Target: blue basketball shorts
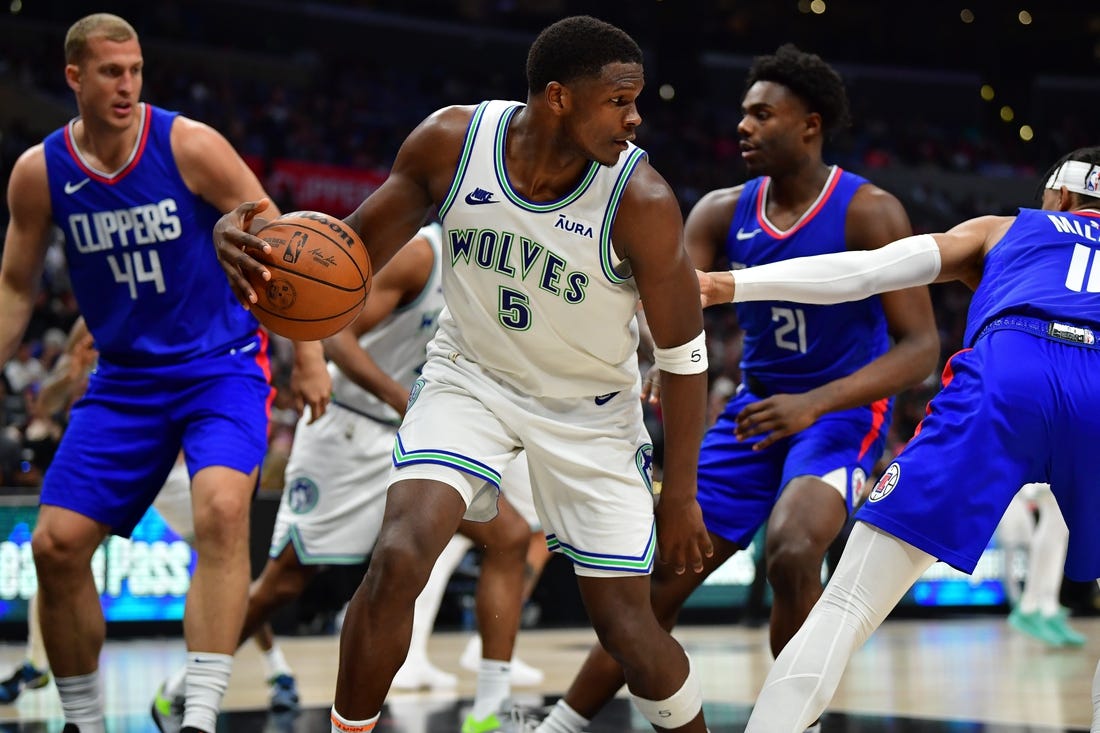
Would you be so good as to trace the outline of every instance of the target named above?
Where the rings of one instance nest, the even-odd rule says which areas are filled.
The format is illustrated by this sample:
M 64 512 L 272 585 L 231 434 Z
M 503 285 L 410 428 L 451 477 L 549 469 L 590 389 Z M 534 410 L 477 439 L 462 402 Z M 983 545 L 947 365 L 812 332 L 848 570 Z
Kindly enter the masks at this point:
M 177 365 L 152 367 L 123 367 L 102 362 L 91 377 L 87 393 L 72 409 L 70 421 L 44 479 L 39 503 L 66 508 L 109 526 L 113 534 L 128 537 L 161 488 L 182 448 L 191 477 L 208 466 L 224 466 L 249 474 L 261 464 L 266 451 L 270 405 L 273 393 L 269 383 L 270 370 L 264 345 L 254 338 L 259 346 Z
M 1100 351 L 1093 345 L 1075 344 L 1041 335 L 1050 323 L 1012 316 L 986 329 L 971 348 L 954 354 L 945 367 L 942 389 L 933 400 L 915 435 L 878 482 L 855 518 L 876 526 L 964 572 L 972 573 L 1009 503 L 1024 483 L 1050 482 L 1071 532 L 1065 574 L 1080 581 L 1100 578 L 1100 533 L 1095 530 L 1100 507 L 1093 457 L 1100 431 Z M 1030 323 L 1035 327 L 1023 330 L 1016 326 Z
M 762 399 L 742 385 L 703 439 L 698 470 L 698 499 L 708 530 L 744 548 L 769 516 L 782 491 L 792 479 L 802 476 L 831 477 L 830 484 L 838 478 L 850 514 L 856 496 L 883 451 L 892 411 L 892 402 L 884 399 L 871 405 L 827 414 L 805 430 L 776 442 L 764 450 L 754 452 L 753 447 L 763 436 L 739 442 L 734 435 L 737 414 L 748 405 Z

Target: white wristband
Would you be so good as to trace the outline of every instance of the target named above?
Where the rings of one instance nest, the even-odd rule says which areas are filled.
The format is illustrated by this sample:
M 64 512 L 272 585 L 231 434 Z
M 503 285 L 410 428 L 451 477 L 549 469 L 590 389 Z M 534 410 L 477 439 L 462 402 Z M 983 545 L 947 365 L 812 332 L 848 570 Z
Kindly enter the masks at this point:
M 841 252 L 786 260 L 734 271 L 734 302 L 773 300 L 817 304 L 830 304 L 863 299 L 875 294 L 934 282 L 940 273 L 941 261 L 938 244 L 932 235 L 925 234 L 903 238 L 877 249 Z
M 661 370 L 669 373 L 686 375 L 704 372 L 708 369 L 708 365 L 705 332 L 700 332 L 698 336 L 683 345 L 667 348 L 653 348 L 654 364 Z

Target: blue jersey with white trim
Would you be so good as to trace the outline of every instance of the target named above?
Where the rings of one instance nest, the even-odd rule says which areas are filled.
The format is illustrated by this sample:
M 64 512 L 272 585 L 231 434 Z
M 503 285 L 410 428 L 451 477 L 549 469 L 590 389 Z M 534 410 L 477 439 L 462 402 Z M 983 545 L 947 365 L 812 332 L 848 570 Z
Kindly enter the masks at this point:
M 103 360 L 124 365 L 160 365 L 223 352 L 255 336 L 259 326 L 255 318 L 238 304 L 217 261 L 210 234 L 221 212 L 188 189 L 181 176 L 171 149 L 170 131 L 177 114 L 144 103 L 141 127 L 129 161 L 112 174 L 95 170 L 82 157 L 73 137 L 74 121 L 47 136 L 44 145 L 53 218 L 65 237 L 66 258 L 74 292 Z
M 971 301 L 964 343 L 971 345 L 986 324 L 998 317 L 1006 315 L 1024 315 L 1047 320 L 1063 319 L 1100 329 L 1100 211 L 1057 212 L 1023 208 L 1003 237 L 985 256 L 982 280 Z
M 854 372 L 887 351 L 890 345 L 886 321 L 878 295 L 864 300 L 833 305 L 812 305 L 778 301 L 743 302 L 735 305 L 744 336 L 741 370 L 774 392 L 804 392 Z M 755 178 L 745 183 L 735 209 L 726 240 L 726 251 L 731 267 L 736 269 L 795 258 L 847 250 L 845 224 L 849 204 L 857 189 L 868 181 L 834 166 L 819 197 L 794 225 L 782 232 L 767 219 L 766 206 L 770 177 Z

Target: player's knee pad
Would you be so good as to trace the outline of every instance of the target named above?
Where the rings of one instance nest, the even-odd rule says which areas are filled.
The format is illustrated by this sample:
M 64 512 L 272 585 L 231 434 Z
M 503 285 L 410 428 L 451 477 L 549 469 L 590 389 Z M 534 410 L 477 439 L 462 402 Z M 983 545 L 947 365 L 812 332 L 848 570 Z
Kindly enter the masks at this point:
M 654 726 L 672 729 L 686 725 L 698 715 L 702 708 L 702 696 L 700 683 L 694 672 L 690 657 L 688 657 L 688 675 L 680 689 L 670 697 L 664 700 L 655 701 L 633 696 L 633 702 L 641 714 Z

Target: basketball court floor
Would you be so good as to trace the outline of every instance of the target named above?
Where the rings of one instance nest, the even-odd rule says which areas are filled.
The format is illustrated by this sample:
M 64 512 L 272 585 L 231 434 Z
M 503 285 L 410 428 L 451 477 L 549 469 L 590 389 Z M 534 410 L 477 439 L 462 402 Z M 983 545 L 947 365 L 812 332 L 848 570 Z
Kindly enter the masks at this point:
M 926 620 L 889 620 L 854 658 L 836 698 L 823 720 L 823 733 L 1084 733 L 1090 728 L 1092 678 L 1100 651 L 1100 618 L 1074 619 L 1074 625 L 1090 638 L 1085 647 L 1053 649 L 1012 630 L 1002 616 L 987 616 Z M 269 715 L 261 662 L 252 644 L 240 651 L 218 728 L 219 733 L 328 733 L 327 715 L 336 680 L 337 637 L 289 637 L 280 641 L 298 679 L 304 709 L 296 715 Z M 765 629 L 733 625 L 684 627 L 676 634 L 692 655 L 701 675 L 711 733 L 740 733 L 771 661 Z M 109 641 L 102 662 L 108 711 L 108 733 L 156 733 L 147 712 L 155 686 L 182 661 L 182 641 L 167 639 Z M 378 733 L 457 733 L 474 692 L 474 674 L 460 668 L 457 661 L 470 634 L 449 631 L 433 636 L 430 651 L 435 664 L 459 675 L 459 687 L 453 692 L 392 693 Z M 518 643 L 518 655 L 547 674 L 540 688 L 516 688 L 517 703 L 537 710 L 563 694 L 594 636 L 586 629 L 522 631 Z M 57 733 L 63 724 L 53 684 L 40 691 L 26 691 L 13 706 L 0 706 L 0 733 Z M 628 733 L 651 730 L 622 696 L 591 722 L 591 733 Z M 5 671 L 22 657 L 22 644 L 0 645 L 0 671 Z

